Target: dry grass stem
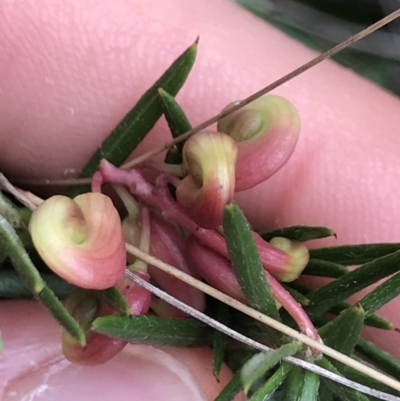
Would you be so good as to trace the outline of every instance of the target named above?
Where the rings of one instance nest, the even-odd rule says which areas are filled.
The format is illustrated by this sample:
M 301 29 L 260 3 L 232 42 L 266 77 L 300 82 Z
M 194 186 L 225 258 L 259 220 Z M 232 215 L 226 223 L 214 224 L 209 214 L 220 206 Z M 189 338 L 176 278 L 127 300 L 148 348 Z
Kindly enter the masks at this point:
M 345 355 L 325 345 L 320 343 L 301 333 L 259 312 L 229 296 L 219 291 L 205 283 L 158 259 L 146 253 L 142 252 L 139 248 L 127 243 L 126 246 L 127 252 L 149 264 L 154 266 L 167 273 L 181 280 L 220 301 L 245 314 L 295 339 L 348 366 L 359 371 L 372 378 L 396 390 L 400 391 L 400 382 Z

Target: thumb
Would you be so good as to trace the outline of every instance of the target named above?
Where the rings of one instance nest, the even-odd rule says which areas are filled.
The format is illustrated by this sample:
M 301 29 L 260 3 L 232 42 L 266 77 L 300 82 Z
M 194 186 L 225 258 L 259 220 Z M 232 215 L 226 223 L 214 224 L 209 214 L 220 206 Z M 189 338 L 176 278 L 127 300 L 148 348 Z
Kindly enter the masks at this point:
M 75 365 L 64 359 L 61 349 L 61 329 L 44 308 L 31 301 L 3 301 L 0 311 L 0 320 L 5 347 L 0 366 L 0 399 L 4 401 L 25 399 L 46 401 L 59 400 L 113 400 L 126 401 L 130 400 L 201 401 L 211 401 L 217 396 L 231 375 L 225 365 L 221 372 L 221 383 L 217 382 L 212 373 L 212 351 L 206 348 L 182 349 L 155 347 L 138 344 L 130 344 L 115 358 L 103 365 L 86 367 Z M 238 397 L 236 401 L 243 399 Z

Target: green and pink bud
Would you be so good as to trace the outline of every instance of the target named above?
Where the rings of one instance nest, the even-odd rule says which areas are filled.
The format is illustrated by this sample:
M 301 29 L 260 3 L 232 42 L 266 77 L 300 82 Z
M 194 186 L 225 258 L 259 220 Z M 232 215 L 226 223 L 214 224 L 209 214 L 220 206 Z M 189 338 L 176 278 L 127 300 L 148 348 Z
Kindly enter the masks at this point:
M 307 265 L 309 260 L 309 251 L 305 244 L 300 242 L 291 240 L 281 237 L 275 237 L 269 242 L 265 241 L 260 235 L 253 231 L 252 233 L 253 238 L 259 252 L 264 268 L 281 282 L 288 282 L 296 280 L 301 274 Z
M 218 124 L 218 131 L 226 133 L 237 142 L 238 150 L 238 157 L 236 167 L 236 192 L 242 191 L 253 187 L 268 179 L 287 163 L 295 148 L 300 130 L 300 119 L 297 110 L 289 101 L 282 97 L 274 95 L 270 95 L 259 98 L 233 113 L 221 119 Z
M 86 333 L 86 345 L 82 346 L 77 340 L 64 330 L 62 337 L 62 346 L 65 357 L 71 362 L 82 365 L 95 365 L 105 363 L 117 355 L 126 346 L 127 342 L 122 340 L 116 339 L 90 330 L 93 322 L 99 316 L 104 316 L 117 313 L 107 305 L 102 303 L 98 295 L 95 291 L 76 289 L 67 299 L 65 305 L 70 314 L 76 319 Z M 150 292 L 123 277 L 118 283 L 116 287 L 120 290 L 125 297 L 130 307 L 130 314 L 134 315 L 145 314 L 148 312 L 152 301 L 152 297 Z M 149 276 L 141 272 L 135 273 L 147 281 L 149 281 Z
M 177 187 L 176 194 L 178 202 L 195 222 L 204 228 L 215 228 L 222 224 L 224 206 L 233 199 L 235 188 L 235 166 L 237 155 L 237 146 L 235 141 L 227 135 L 219 132 L 201 131 L 188 139 L 183 148 L 183 170 L 185 177 Z
M 86 345 L 83 346 L 64 329 L 62 336 L 62 348 L 65 357 L 71 362 L 82 365 L 96 365 L 106 362 L 115 356 L 126 346 L 126 342 L 121 340 L 111 338 L 102 334 L 94 332 L 90 330 L 92 323 L 96 317 L 102 315 L 102 306 L 101 302 L 94 292 L 77 289 L 66 300 L 65 305 L 70 314 L 77 320 L 86 333 Z
M 92 289 L 106 289 L 116 284 L 123 275 L 126 264 L 126 253 L 119 215 L 110 198 L 100 193 L 87 193 L 78 196 L 73 200 L 65 196 L 56 195 L 43 202 L 33 213 L 30 222 L 29 228 L 35 248 L 50 269 L 70 283 L 83 288 Z

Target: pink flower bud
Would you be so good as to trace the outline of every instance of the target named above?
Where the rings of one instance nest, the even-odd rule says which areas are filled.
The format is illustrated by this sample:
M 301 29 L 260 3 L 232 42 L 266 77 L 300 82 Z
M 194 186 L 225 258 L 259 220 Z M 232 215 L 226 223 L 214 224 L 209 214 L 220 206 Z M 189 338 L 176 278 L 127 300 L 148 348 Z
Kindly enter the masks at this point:
M 300 127 L 300 120 L 297 110 L 289 101 L 279 96 L 269 95 L 258 99 L 220 120 L 218 124 L 218 130 L 227 134 L 237 141 L 238 149 L 238 156 L 236 168 L 236 191 L 242 191 L 253 187 L 266 180 L 284 166 L 293 152 L 298 139 Z
M 238 282 L 230 261 L 213 250 L 202 245 L 196 237 L 192 235 L 188 238 L 187 245 L 188 251 L 193 265 L 198 273 L 211 285 L 222 292 L 242 302 L 246 302 Z
M 305 244 L 301 242 L 296 241 L 281 237 L 276 237 L 269 241 L 269 243 L 279 249 L 284 251 L 289 257 L 290 263 L 285 267 L 285 271 L 279 274 L 275 274 L 275 276 L 279 281 L 284 282 L 290 282 L 296 280 L 301 274 L 307 265 L 309 260 L 309 251 Z
M 152 298 L 152 294 L 147 290 L 124 277 L 118 282 L 117 287 L 125 297 L 130 307 L 130 314 L 135 315 L 146 314 L 151 306 Z M 151 277 L 146 273 L 138 271 L 135 274 L 141 278 L 149 282 Z
M 175 228 L 170 224 L 153 215 L 151 217 L 151 236 L 150 253 L 161 260 L 176 267 L 188 274 L 194 275 L 188 264 L 187 245 L 185 240 L 180 236 Z M 188 284 L 168 274 L 153 266 L 149 266 L 149 272 L 151 276 L 160 287 L 176 298 L 198 310 L 203 311 L 205 308 L 205 297 L 202 292 Z M 183 312 L 175 309 L 174 317 L 183 317 L 187 315 Z
M 78 196 L 72 200 L 65 196 L 53 196 L 42 203 L 34 212 L 30 221 L 29 229 L 36 249 L 49 268 L 69 282 L 82 288 L 95 289 L 104 289 L 115 285 L 123 275 L 126 263 L 126 253 L 119 215 L 112 202 L 107 196 L 100 193 L 87 193 Z
M 280 237 L 275 237 L 269 242 L 265 241 L 258 233 L 252 231 L 252 235 L 260 255 L 261 260 L 265 269 L 280 281 L 285 282 L 293 281 L 298 278 L 307 265 L 309 260 L 309 253 L 308 249 L 303 243 Z
M 183 147 L 183 165 L 185 177 L 178 186 L 176 193 L 178 202 L 185 208 L 189 216 L 199 225 L 206 228 L 215 228 L 222 224 L 224 206 L 233 199 L 235 188 L 235 165 L 237 153 L 237 147 L 235 141 L 228 136 L 218 132 L 202 131 L 189 138 Z

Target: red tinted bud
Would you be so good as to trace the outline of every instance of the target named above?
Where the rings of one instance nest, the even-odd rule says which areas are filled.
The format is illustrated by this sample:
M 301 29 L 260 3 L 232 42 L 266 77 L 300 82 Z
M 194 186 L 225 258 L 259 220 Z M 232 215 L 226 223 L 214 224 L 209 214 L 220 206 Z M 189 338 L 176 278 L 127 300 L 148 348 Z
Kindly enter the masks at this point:
M 237 153 L 237 147 L 235 141 L 228 136 L 218 132 L 202 131 L 189 138 L 183 149 L 183 166 L 186 176 L 177 187 L 176 193 L 178 202 L 185 208 L 189 216 L 199 225 L 206 228 L 215 228 L 222 224 L 224 206 L 232 200 L 235 189 L 235 165 Z

